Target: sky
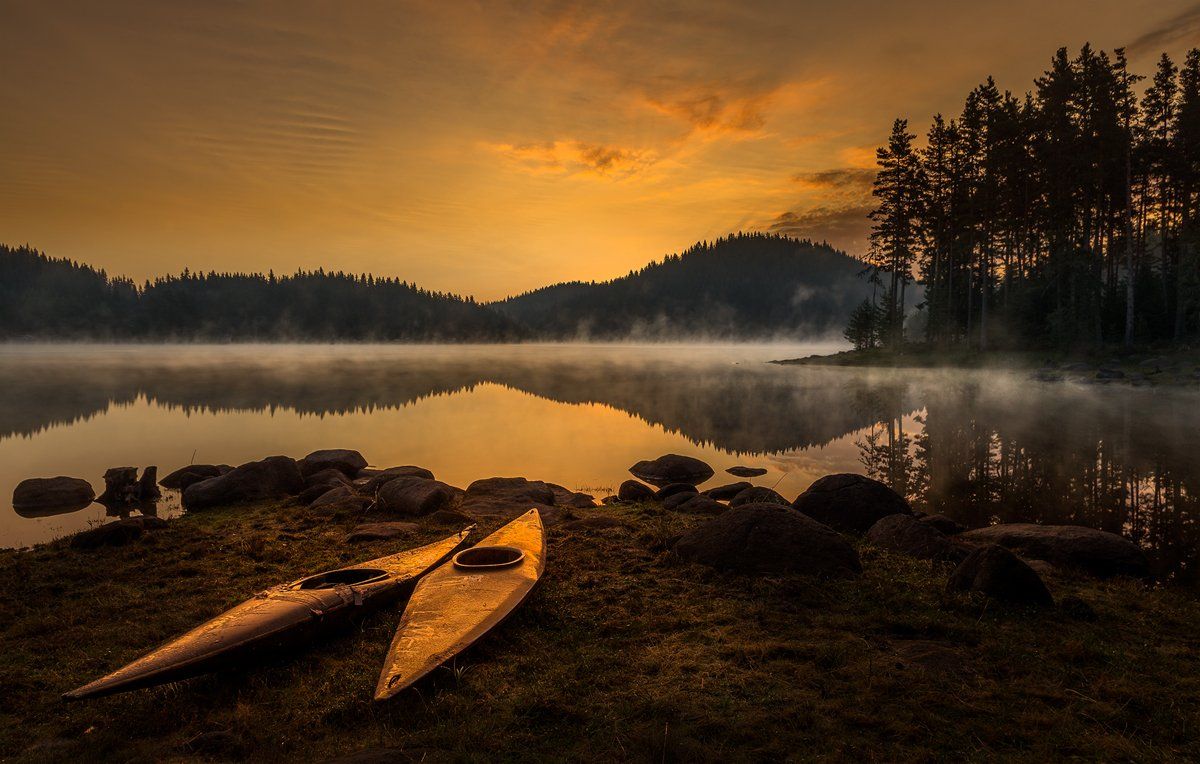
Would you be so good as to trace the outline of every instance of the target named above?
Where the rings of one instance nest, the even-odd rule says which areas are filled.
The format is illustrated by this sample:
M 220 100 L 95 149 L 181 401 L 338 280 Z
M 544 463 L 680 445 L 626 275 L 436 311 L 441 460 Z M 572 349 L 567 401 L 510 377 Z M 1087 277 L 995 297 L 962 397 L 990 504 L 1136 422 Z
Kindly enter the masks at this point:
M 1161 51 L 1177 58 L 1200 41 L 1200 3 L 1165 0 L 1060 0 L 857 2 L 702 0 L 691 2 L 320 2 L 0 0 L 0 243 L 25 244 L 139 279 L 182 270 L 334 269 L 397 276 L 431 289 L 494 299 L 562 280 L 610 279 L 701 240 L 740 230 L 776 231 L 825 241 L 856 255 L 865 251 L 874 151 L 900 116 L 922 132 L 936 112 L 957 113 L 968 90 L 991 74 L 1002 88 L 1025 93 L 1059 46 L 1128 47 L 1134 70 L 1149 74 Z

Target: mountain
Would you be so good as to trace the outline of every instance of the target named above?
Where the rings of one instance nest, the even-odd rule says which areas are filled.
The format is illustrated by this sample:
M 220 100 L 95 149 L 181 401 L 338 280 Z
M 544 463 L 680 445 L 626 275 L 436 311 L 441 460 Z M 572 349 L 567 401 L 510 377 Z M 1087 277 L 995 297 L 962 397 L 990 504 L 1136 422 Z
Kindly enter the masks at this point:
M 452 294 L 431 292 L 397 279 L 319 270 L 278 277 L 271 273 L 190 273 L 158 278 L 140 285 L 81 263 L 49 257 L 31 247 L 0 247 L 0 339 L 89 339 L 289 341 L 499 342 L 529 339 L 561 340 L 795 338 L 840 333 L 853 309 L 869 294 L 869 284 L 859 276 L 865 265 L 828 245 L 754 232 L 701 243 L 615 280 L 599 283 L 571 282 L 552 285 L 487 305 Z
M 428 291 L 395 279 L 323 271 L 301 272 L 288 276 L 236 273 L 184 274 L 160 278 L 139 287 L 126 278 L 111 278 L 103 271 L 64 259 L 51 258 L 29 247 L 12 248 L 0 245 L 0 339 L 78 339 L 399 341 L 420 342 L 453 341 L 504 341 L 522 339 L 527 333 L 511 319 L 468 298 Z
M 852 310 L 870 293 L 870 286 L 859 275 L 866 265 L 827 244 L 762 233 L 742 233 L 700 244 L 611 281 L 596 283 L 570 282 L 549 286 L 491 304 L 496 309 L 527 327 L 536 336 L 549 339 L 658 339 L 783 338 L 841 333 Z

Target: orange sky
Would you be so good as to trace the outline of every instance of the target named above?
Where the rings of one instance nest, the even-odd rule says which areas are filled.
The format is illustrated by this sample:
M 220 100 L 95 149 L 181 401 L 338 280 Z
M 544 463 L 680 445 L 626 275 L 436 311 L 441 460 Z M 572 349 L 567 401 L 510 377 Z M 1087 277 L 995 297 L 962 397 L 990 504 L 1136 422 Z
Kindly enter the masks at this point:
M 898 114 L 923 130 L 934 111 L 956 111 L 969 88 L 991 73 L 1003 87 L 1024 92 L 1059 45 L 1130 46 L 1135 69 L 1148 74 L 1159 50 L 1177 55 L 1200 42 L 1200 5 L 1169 0 L 957 2 L 753 2 L 726 0 L 680 3 L 236 2 L 0 0 L 0 243 L 25 243 L 139 278 L 184 268 L 290 270 L 322 266 L 400 276 L 431 288 L 491 299 L 559 280 L 610 278 L 701 239 L 740 229 L 784 230 L 862 252 L 872 153 Z

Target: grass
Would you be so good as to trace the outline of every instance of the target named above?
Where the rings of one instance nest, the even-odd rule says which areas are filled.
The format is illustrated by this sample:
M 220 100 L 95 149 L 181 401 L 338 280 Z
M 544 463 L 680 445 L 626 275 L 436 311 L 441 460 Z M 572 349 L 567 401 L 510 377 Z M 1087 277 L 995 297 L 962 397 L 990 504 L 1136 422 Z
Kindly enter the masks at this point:
M 1012 758 L 1034 761 L 1063 758 L 1147 761 L 1200 758 L 1196 728 L 1200 706 L 1200 608 L 1192 591 L 1064 577 L 1049 580 L 1056 597 L 1079 596 L 1098 613 L 1096 620 L 1076 620 L 1060 610 L 1033 613 L 943 591 L 947 568 L 862 547 L 865 575 L 853 580 L 729 576 L 678 562 L 663 550 L 665 541 L 699 519 L 642 506 L 578 510 L 622 519 L 628 526 L 598 530 L 551 528 L 546 580 L 530 601 L 484 643 L 388 704 L 373 704 L 370 696 L 401 607 L 372 616 L 341 634 L 260 666 L 89 702 L 62 704 L 58 694 L 106 672 L 266 586 L 324 568 L 374 557 L 445 534 L 432 527 L 406 543 L 380 542 L 349 548 L 341 539 L 356 517 L 324 517 L 289 503 L 189 513 L 127 547 L 76 552 L 61 541 L 23 552 L 0 552 L 0 757 L 18 761 L 321 760 L 369 747 L 394 747 L 413 760 L 559 760 L 732 761 L 789 758 L 858 761 Z

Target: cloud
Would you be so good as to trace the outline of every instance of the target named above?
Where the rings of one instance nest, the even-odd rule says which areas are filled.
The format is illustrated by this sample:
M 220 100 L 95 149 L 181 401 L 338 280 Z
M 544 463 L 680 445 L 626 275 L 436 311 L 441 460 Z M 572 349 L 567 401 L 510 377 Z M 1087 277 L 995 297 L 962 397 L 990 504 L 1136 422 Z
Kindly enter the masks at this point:
M 658 154 L 652 150 L 625 148 L 603 144 L 598 144 L 575 140 L 556 140 L 516 144 L 501 143 L 487 144 L 488 148 L 501 156 L 522 171 L 537 175 L 547 174 L 568 175 L 587 173 L 616 178 L 626 177 L 647 168 L 658 160 Z
M 1138 37 L 1126 46 L 1131 56 L 1151 52 L 1155 53 L 1180 41 L 1194 41 L 1200 34 L 1200 4 L 1197 4 Z
M 735 97 L 715 92 L 708 92 L 696 95 L 670 99 L 647 97 L 648 103 L 660 113 L 683 120 L 699 131 L 721 134 L 733 133 L 751 134 L 759 132 L 766 125 L 765 109 L 769 102 L 769 95 L 759 95 L 744 97 Z
M 799 173 L 793 176 L 793 180 L 806 189 L 819 190 L 829 190 L 833 189 L 864 190 L 870 188 L 875 178 L 877 172 L 873 169 L 856 167 L 845 167 L 819 171 Z
M 784 211 L 765 227 L 770 232 L 801 238 L 832 241 L 852 254 L 865 252 L 866 235 L 869 228 L 868 214 L 873 207 L 868 204 L 852 204 L 844 206 L 822 205 L 798 211 Z

